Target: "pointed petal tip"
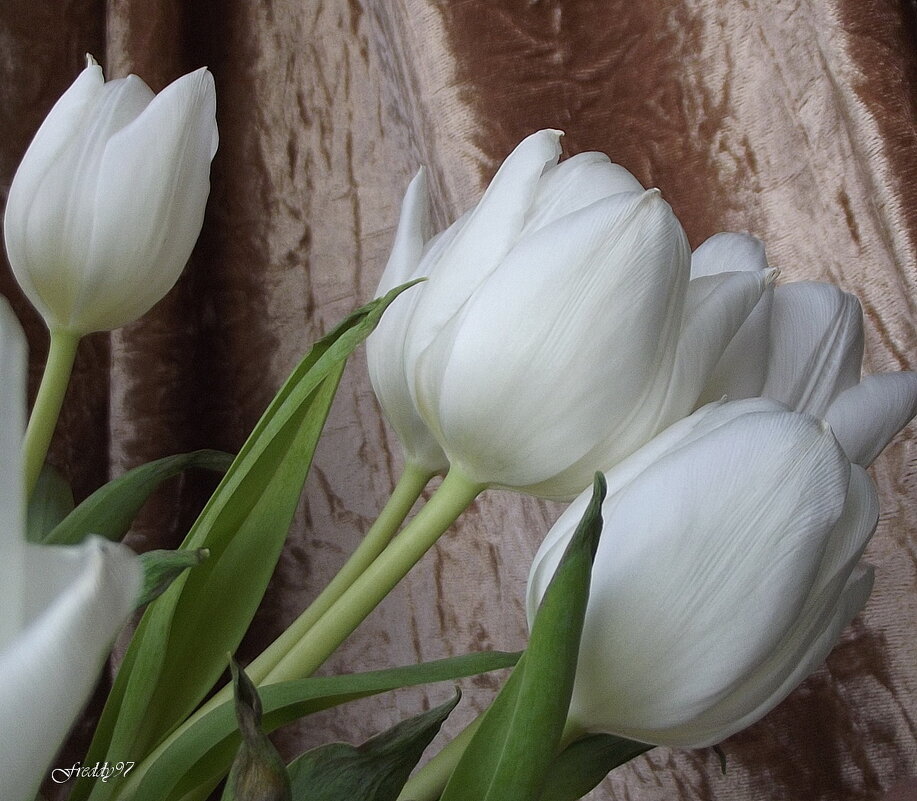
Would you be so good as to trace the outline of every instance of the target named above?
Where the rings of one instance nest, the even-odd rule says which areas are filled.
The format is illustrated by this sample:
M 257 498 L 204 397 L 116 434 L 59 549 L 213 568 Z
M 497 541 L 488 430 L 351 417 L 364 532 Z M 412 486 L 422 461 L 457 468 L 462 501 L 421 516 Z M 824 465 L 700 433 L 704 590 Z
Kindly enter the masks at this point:
M 765 288 L 772 288 L 775 284 L 781 273 L 780 269 L 776 267 L 769 267 L 764 274 L 764 278 Z
M 563 131 L 548 128 L 539 130 L 523 139 L 515 149 L 516 150 L 523 149 L 529 146 L 542 147 L 546 150 L 545 159 L 546 162 L 556 162 L 559 158 L 562 152 L 560 140 L 563 135 Z

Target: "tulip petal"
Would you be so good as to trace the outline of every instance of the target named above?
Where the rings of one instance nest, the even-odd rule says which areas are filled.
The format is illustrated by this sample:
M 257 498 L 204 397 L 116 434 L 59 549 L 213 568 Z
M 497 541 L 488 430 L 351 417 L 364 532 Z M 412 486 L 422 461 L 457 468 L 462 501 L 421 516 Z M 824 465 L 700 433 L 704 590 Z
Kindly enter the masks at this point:
M 114 637 L 133 609 L 141 578 L 138 562 L 129 550 L 96 537 L 79 547 L 29 546 L 27 553 L 27 612 L 32 618 L 20 635 L 0 653 L 0 702 L 4 747 L 0 752 L 0 797 L 13 801 L 32 801 L 49 764 L 75 718 L 92 691 Z
M 590 602 L 572 714 L 585 728 L 633 736 L 638 731 L 678 728 L 709 708 L 767 657 L 799 615 L 823 557 L 824 537 L 841 515 L 850 469 L 831 432 L 810 417 L 781 412 L 762 412 L 738 417 L 658 460 L 604 505 L 605 533 L 599 547 Z M 613 651 L 599 644 L 615 642 Z
M 5 468 L 0 472 L 0 575 L 0 650 L 4 647 L 21 628 L 24 611 L 22 607 L 24 558 L 25 504 L 21 451 L 25 428 L 27 352 L 26 341 L 19 322 L 5 298 L 0 297 L 0 422 L 0 459 Z
M 409 185 L 402 202 L 401 212 L 390 256 L 377 289 L 377 295 L 382 295 L 394 288 L 418 276 L 416 272 L 425 245 L 432 236 L 430 208 L 425 169 L 420 168 Z
M 420 272 L 432 278 L 413 316 L 406 363 L 409 367 L 415 364 L 434 336 L 454 317 L 470 295 L 499 265 L 518 237 L 536 192 L 539 180 L 546 167 L 556 164 L 560 154 L 559 131 L 542 130 L 524 139 L 504 161 L 478 204 L 470 213 L 448 248 L 437 248 L 435 259 L 426 257 Z
M 867 468 L 891 440 L 917 413 L 917 375 L 913 372 L 899 372 L 869 376 L 857 385 L 841 392 L 830 405 L 825 417 L 851 461 Z
M 767 270 L 768 266 L 763 243 L 756 237 L 746 234 L 727 232 L 720 232 L 708 238 L 692 253 L 691 272 L 691 279 L 729 272 Z
M 215 94 L 212 75 L 204 68 L 175 81 L 154 97 L 140 116 L 109 139 L 102 156 L 94 202 L 95 213 L 89 260 L 90 274 L 85 277 L 74 305 L 74 324 L 79 324 L 82 333 L 119 327 L 143 314 L 174 285 L 190 254 L 202 226 L 204 210 L 210 187 L 209 172 L 216 141 Z
M 573 156 L 546 170 L 540 180 L 534 200 L 526 218 L 522 236 L 527 236 L 551 222 L 609 196 L 625 192 L 642 194 L 645 188 L 622 166 L 612 163 L 604 153 L 586 152 Z
M 780 401 L 796 410 L 823 417 L 836 395 L 859 382 L 863 347 L 862 314 L 858 299 L 826 283 L 801 282 L 782 286 L 775 289 L 771 318 L 769 362 L 763 394 Z
M 841 630 L 865 602 L 872 584 L 870 570 L 868 583 L 862 583 L 866 576 L 857 563 L 876 526 L 878 518 L 878 498 L 874 484 L 862 468 L 854 464 L 851 471 L 849 490 L 842 515 L 825 544 L 822 563 L 798 619 L 766 659 L 737 686 L 729 691 L 720 702 L 686 725 L 677 733 L 678 744 L 699 747 L 712 744 L 749 725 L 768 712 L 811 672 L 818 667 L 836 642 Z M 858 598 L 855 609 L 850 607 L 851 598 Z
M 84 121 L 93 109 L 104 82 L 102 71 L 98 64 L 92 63 L 85 68 L 53 107 L 35 135 L 27 150 L 10 188 L 5 211 L 5 241 L 11 264 L 19 281 L 23 266 L 29 262 L 27 242 L 28 221 L 37 189 L 62 152 L 75 139 L 79 138 Z
M 774 271 L 749 271 L 716 274 L 694 278 L 689 282 L 683 323 L 665 405 L 662 412 L 662 419 L 668 422 L 688 414 L 698 403 L 698 399 L 724 354 L 751 313 L 757 310 L 759 302 L 773 279 Z M 747 362 L 759 357 L 761 367 L 757 371 L 763 378 L 764 354 L 754 352 L 743 355 Z M 754 378 L 743 376 L 736 382 L 754 384 Z M 759 334 L 757 324 L 750 335 Z M 752 391 L 747 397 L 758 393 Z
M 639 197 L 621 193 L 562 218 L 520 241 L 495 272 L 418 362 L 414 398 L 421 415 L 438 436 L 453 464 L 462 466 L 469 478 L 511 487 L 532 486 L 573 466 L 600 441 L 612 440 L 633 451 L 632 438 L 646 438 L 644 431 L 633 431 L 627 418 L 618 426 L 609 426 L 609 411 L 640 406 L 658 365 L 665 370 L 675 354 L 673 344 L 680 316 L 681 289 L 687 276 L 687 244 L 679 223 L 657 192 L 651 191 Z M 571 496 L 590 483 L 596 464 L 579 465 L 556 494 Z
M 407 461 L 432 473 L 444 471 L 448 466 L 446 457 L 415 409 L 408 386 L 403 363 L 405 337 L 410 319 L 425 286 L 417 285 L 396 298 L 386 311 L 379 324 L 366 342 L 367 366 L 373 389 L 390 424 L 396 432 Z M 377 291 L 380 295 L 416 277 L 422 254 L 430 234 L 430 213 L 425 174 L 422 168 L 412 181 L 406 193 L 391 255 Z
M 721 702 L 678 730 L 665 733 L 665 744 L 679 747 L 698 748 L 710 746 L 755 723 L 779 704 L 807 677 L 821 665 L 838 641 L 842 632 L 865 605 L 871 592 L 874 580 L 874 569 L 868 565 L 857 565 L 844 585 L 842 591 L 825 598 L 822 604 L 810 607 L 808 616 L 804 618 L 782 645 L 740 686 L 733 689 Z M 645 735 L 652 740 L 653 732 Z
M 727 403 L 722 401 L 709 404 L 670 426 L 639 449 L 606 472 L 607 492 L 609 497 L 621 491 L 659 459 L 741 416 L 756 412 L 774 412 L 785 411 L 785 407 L 770 399 L 755 398 Z M 534 558 L 527 586 L 526 608 L 530 626 L 540 602 L 566 548 L 573 531 L 585 512 L 591 497 L 591 490 L 586 490 L 578 495 L 568 506 L 543 540 Z
M 699 406 L 726 396 L 732 400 L 760 395 L 765 382 L 773 289 L 768 287 L 726 348 L 715 368 L 699 400 Z M 768 269 L 763 243 L 755 237 L 745 234 L 722 232 L 707 239 L 692 255 L 691 279 L 727 272 L 744 271 L 764 271 Z

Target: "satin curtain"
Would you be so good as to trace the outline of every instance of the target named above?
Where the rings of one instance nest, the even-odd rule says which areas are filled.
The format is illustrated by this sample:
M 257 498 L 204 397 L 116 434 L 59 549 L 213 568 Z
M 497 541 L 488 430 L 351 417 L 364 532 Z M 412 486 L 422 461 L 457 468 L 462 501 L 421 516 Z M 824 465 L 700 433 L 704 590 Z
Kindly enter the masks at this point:
M 860 296 L 866 316 L 867 371 L 917 367 L 917 242 L 914 5 L 893 0 L 658 0 L 641 3 L 593 0 L 309 0 L 305 1 L 76 0 L 63 4 L 6 0 L 0 10 L 3 188 L 44 114 L 81 68 L 84 51 L 95 53 L 111 78 L 135 71 L 155 88 L 204 63 L 216 76 L 221 146 L 213 165 L 213 190 L 201 240 L 177 288 L 140 323 L 83 341 L 52 458 L 83 496 L 111 476 L 156 457 L 200 447 L 237 448 L 305 347 L 354 307 L 372 297 L 390 246 L 402 192 L 419 164 L 429 166 L 436 217 L 443 225 L 473 203 L 500 161 L 522 136 L 540 127 L 562 127 L 566 153 L 600 149 L 661 190 L 678 213 L 694 246 L 719 230 L 749 231 L 763 238 L 783 280 L 829 280 Z M 724 743 L 729 769 L 724 777 L 714 753 L 657 749 L 608 779 L 592 798 L 635 801 L 870 800 L 917 772 L 917 477 L 914 427 L 903 432 L 872 469 L 882 497 L 882 519 L 867 556 L 878 567 L 875 594 L 825 665 L 765 720 Z M 526 642 L 522 598 L 530 558 L 559 507 L 495 491 L 486 494 L 330 661 L 326 671 L 374 669 L 486 648 L 516 649 Z M 360 353 L 347 370 L 281 563 L 242 655 L 248 659 L 276 635 L 342 562 L 381 507 L 400 470 L 400 449 L 379 415 Z M 352 704 L 295 727 L 278 738 L 287 753 L 334 738 L 359 741 L 451 693 L 442 686 Z M 207 476 L 188 476 L 158 493 L 128 538 L 137 549 L 177 545 L 213 484 Z M 27 325 L 32 348 L 33 393 L 47 349 L 41 324 L 6 272 L 1 286 Z M 465 683 L 466 699 L 446 728 L 451 734 L 491 697 L 500 677 L 487 676 Z

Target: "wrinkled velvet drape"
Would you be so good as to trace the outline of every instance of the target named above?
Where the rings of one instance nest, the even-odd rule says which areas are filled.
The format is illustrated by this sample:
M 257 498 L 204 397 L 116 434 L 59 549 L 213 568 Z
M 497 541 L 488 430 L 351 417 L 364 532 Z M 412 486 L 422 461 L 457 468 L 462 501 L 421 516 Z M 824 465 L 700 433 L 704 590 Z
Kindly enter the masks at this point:
M 4 193 L 28 141 L 49 107 L 82 67 L 83 52 L 95 53 L 111 78 L 135 71 L 156 89 L 203 63 L 216 75 L 221 146 L 213 165 L 213 190 L 201 240 L 177 288 L 144 319 L 124 330 L 84 340 L 52 458 L 83 496 L 111 476 L 152 458 L 200 447 L 236 449 L 304 348 L 352 308 L 373 296 L 391 241 L 402 192 L 419 164 L 429 165 L 437 220 L 443 224 L 468 207 L 517 140 L 538 127 L 562 127 L 566 153 L 602 149 L 668 197 L 695 246 L 717 230 L 746 230 L 761 236 L 784 279 L 830 279 L 860 297 L 866 313 L 867 371 L 917 368 L 917 154 L 913 4 L 896 0 L 649 0 L 305 0 L 71 0 L 65 4 L 5 0 L 0 9 L 0 173 Z M 762 799 L 796 801 L 873 799 L 917 771 L 917 445 L 913 426 L 903 432 L 872 469 L 882 497 L 882 518 L 867 557 L 878 567 L 874 595 L 823 668 L 762 722 L 724 743 L 729 768 L 724 777 L 713 753 L 656 750 L 606 781 L 595 797 L 645 801 Z M 558 508 L 508 494 L 488 493 L 342 648 L 327 669 L 352 670 L 406 663 L 484 648 L 516 649 L 526 641 L 522 597 L 529 561 Z M 346 373 L 281 564 L 243 655 L 249 657 L 281 630 L 353 548 L 392 488 L 400 466 L 399 447 L 381 419 L 359 353 Z M 286 750 L 338 738 L 358 741 L 451 692 L 443 686 L 344 706 L 283 735 Z M 128 540 L 138 549 L 177 544 L 211 486 L 207 477 L 189 476 L 164 489 L 149 505 Z M 2 288 L 26 323 L 32 346 L 33 392 L 46 353 L 46 333 L 4 269 Z M 496 677 L 467 682 L 466 701 L 446 730 L 453 732 L 492 696 Z

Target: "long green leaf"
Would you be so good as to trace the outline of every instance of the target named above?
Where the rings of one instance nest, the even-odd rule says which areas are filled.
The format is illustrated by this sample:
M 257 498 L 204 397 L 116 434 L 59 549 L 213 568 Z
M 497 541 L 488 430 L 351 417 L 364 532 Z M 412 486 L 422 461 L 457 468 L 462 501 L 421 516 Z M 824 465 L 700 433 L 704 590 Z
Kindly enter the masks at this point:
M 441 801 L 536 801 L 563 733 L 575 675 L 580 639 L 588 598 L 592 564 L 601 530 L 601 504 L 605 494 L 604 476 L 597 474 L 591 502 L 574 535 L 543 598 L 532 627 L 529 645 L 522 659 L 487 712 L 445 788 Z
M 183 543 L 184 549 L 208 548 L 211 557 L 196 569 L 179 577 L 147 610 L 132 641 L 108 699 L 86 762 L 113 760 L 116 754 L 130 754 L 130 759 L 140 761 L 197 706 L 225 670 L 225 654 L 236 649 L 263 596 L 297 506 L 312 457 L 348 356 L 372 331 L 385 308 L 405 287 L 400 287 L 349 316 L 335 331 L 317 342 L 282 387 L 254 429 Z M 77 784 L 71 799 L 101 801 L 115 796 L 121 781 Z
M 519 659 L 519 653 L 485 652 L 398 668 L 355 674 L 310 678 L 271 685 L 258 688 L 263 710 L 262 727 L 268 732 L 307 715 L 360 698 L 404 687 L 450 680 L 510 667 Z M 132 801 L 164 801 L 181 798 L 200 785 L 215 784 L 228 768 L 240 741 L 232 704 L 228 700 L 202 717 L 159 753 L 151 765 L 139 767 L 133 785 L 137 785 L 130 797 Z
M 597 786 L 610 771 L 652 748 L 653 746 L 606 734 L 590 735 L 573 743 L 557 756 L 551 765 L 539 801 L 576 801 Z
M 190 468 L 198 468 L 224 472 L 229 468 L 233 458 L 231 454 L 213 450 L 201 450 L 162 458 L 135 468 L 112 480 L 90 495 L 41 539 L 44 544 L 70 545 L 80 543 L 88 534 L 96 534 L 112 540 L 120 540 L 128 530 L 133 520 L 152 492 L 164 481 Z
M 461 695 L 459 691 L 449 701 L 426 712 L 404 721 L 357 747 L 343 743 L 332 743 L 307 751 L 288 766 L 293 801 L 395 801 L 411 772 L 427 747 L 439 731 L 442 724 L 460 700 Z

